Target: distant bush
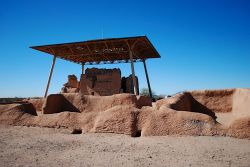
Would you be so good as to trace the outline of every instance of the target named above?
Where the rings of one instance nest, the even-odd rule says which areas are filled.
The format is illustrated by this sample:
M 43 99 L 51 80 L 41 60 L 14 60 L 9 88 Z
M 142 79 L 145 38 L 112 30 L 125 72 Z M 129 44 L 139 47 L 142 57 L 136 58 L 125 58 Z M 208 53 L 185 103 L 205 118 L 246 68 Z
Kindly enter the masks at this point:
M 150 97 L 149 89 L 147 88 L 142 88 L 140 92 L 140 95 L 148 97 Z M 152 93 L 153 98 L 155 96 L 155 92 L 152 90 L 151 89 Z
M 0 98 L 0 103 L 9 103 L 17 101 L 21 101 L 25 99 L 26 98 L 16 97 L 11 97 L 9 98 Z
M 152 90 L 151 89 L 152 93 L 152 100 L 155 101 L 162 99 L 166 98 L 165 97 L 165 95 L 156 95 L 154 91 Z M 150 97 L 149 90 L 148 88 L 142 88 L 140 92 L 140 95 L 148 97 Z

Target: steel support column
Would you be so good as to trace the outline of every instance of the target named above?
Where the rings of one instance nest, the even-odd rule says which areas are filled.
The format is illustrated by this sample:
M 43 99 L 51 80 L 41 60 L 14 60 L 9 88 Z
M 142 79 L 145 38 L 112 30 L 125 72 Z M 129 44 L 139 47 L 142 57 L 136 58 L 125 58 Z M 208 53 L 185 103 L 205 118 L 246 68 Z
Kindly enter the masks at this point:
M 148 86 L 149 94 L 152 100 L 152 97 L 153 99 L 151 88 L 149 79 L 147 69 L 145 60 L 143 60 L 143 62 L 145 73 Z
M 82 74 L 84 74 L 84 63 L 82 63 Z
M 136 80 L 135 75 L 134 66 L 133 57 L 133 53 L 130 49 L 129 54 L 131 63 L 132 77 L 134 89 L 134 93 L 137 95 L 139 95 L 139 92 Z
M 51 67 L 49 76 L 46 89 L 44 97 L 45 99 L 47 96 L 48 90 L 49 88 L 52 75 L 55 63 L 56 59 L 56 58 L 55 54 L 53 57 L 53 61 Z

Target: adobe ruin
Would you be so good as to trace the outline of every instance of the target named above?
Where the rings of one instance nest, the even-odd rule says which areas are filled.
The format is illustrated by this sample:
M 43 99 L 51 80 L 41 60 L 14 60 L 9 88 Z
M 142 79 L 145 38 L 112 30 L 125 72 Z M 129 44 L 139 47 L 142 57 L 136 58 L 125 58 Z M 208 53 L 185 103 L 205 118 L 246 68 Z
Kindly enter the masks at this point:
M 85 73 L 81 75 L 80 81 L 78 81 L 76 76 L 74 75 L 69 75 L 68 78 L 68 82 L 64 84 L 63 88 L 61 89 L 61 93 L 76 93 L 80 92 L 84 95 L 88 95 L 107 96 L 122 93 L 129 93 L 134 94 L 134 87 L 132 77 L 132 75 L 131 75 L 127 77 L 121 77 L 121 72 L 119 68 L 111 69 L 110 69 L 109 69 L 87 68 L 89 69 L 86 69 Z M 136 80 L 136 89 L 140 90 L 138 85 L 139 85 L 137 76 L 135 76 Z
M 61 90 L 61 93 L 75 93 L 79 92 L 79 83 L 76 76 L 74 75 L 68 75 L 68 82 L 64 84 Z
M 227 136 L 246 139 L 250 139 L 250 89 L 226 89 L 224 90 L 209 90 L 186 92 L 178 94 L 172 97 L 160 100 L 153 104 L 150 99 L 143 96 L 138 96 L 131 94 L 118 94 L 110 96 L 98 96 L 84 95 L 77 93 L 52 94 L 43 99 L 28 100 L 24 103 L 4 104 L 0 104 L 0 124 L 7 125 L 32 126 L 58 128 L 81 129 L 83 133 L 91 132 L 100 133 L 110 133 L 125 134 L 135 136 L 139 133 L 143 136 L 185 135 L 200 136 Z M 39 105 L 43 102 L 43 106 Z
M 139 84 L 138 79 L 135 75 L 134 62 L 142 62 L 144 67 L 149 94 L 152 99 L 152 93 L 146 65 L 146 60 L 150 58 L 160 58 L 160 55 L 146 36 L 136 36 L 138 37 L 116 38 L 102 39 L 79 42 L 56 44 L 51 45 L 35 46 L 30 48 L 37 50 L 53 55 L 53 60 L 47 84 L 44 97 L 47 97 L 50 83 L 56 60 L 56 58 L 60 58 L 69 61 L 83 65 L 82 66 L 82 74 L 80 78 L 80 84 L 74 75 L 68 77 L 68 81 L 61 90 L 62 93 L 73 93 L 80 92 L 85 95 L 94 95 L 107 96 L 122 93 L 133 93 L 139 96 Z M 115 63 L 130 63 L 131 67 L 131 76 L 121 78 L 121 73 L 120 69 L 98 69 L 96 68 L 88 69 L 84 73 L 84 66 L 87 65 L 112 64 Z
M 0 105 L 0 124 L 9 125 L 17 125 L 46 127 L 57 128 L 61 127 L 82 130 L 83 133 L 90 132 L 95 132 L 127 134 L 134 137 L 138 136 L 169 135 L 203 135 L 212 136 L 216 135 L 250 139 L 250 89 L 238 89 L 212 90 L 184 92 L 175 96 L 160 100 L 153 104 L 149 97 L 134 95 L 138 93 L 138 81 L 136 78 L 133 63 L 139 60 L 143 62 L 149 89 L 150 91 L 150 86 L 145 61 L 150 56 L 156 58 L 158 57 L 157 53 L 150 44 L 147 38 L 143 37 L 135 37 L 133 38 L 110 39 L 67 44 L 63 44 L 35 47 L 37 49 L 54 55 L 53 61 L 45 94 L 45 98 L 41 99 L 31 99 L 23 103 L 5 104 Z M 79 83 L 76 76 L 72 75 L 68 76 L 68 82 L 65 84 L 61 94 L 51 94 L 47 96 L 48 87 L 51 79 L 56 57 L 82 64 L 82 75 Z M 101 69 L 91 68 L 84 71 L 84 65 L 91 63 L 99 64 L 104 62 L 109 63 L 114 63 L 115 61 L 130 62 L 132 73 L 128 78 L 121 77 L 121 71 L 118 69 Z M 120 92 L 135 91 L 134 94 L 120 94 Z M 84 93 L 74 93 L 79 91 Z M 97 95 L 101 96 L 92 96 L 92 94 Z

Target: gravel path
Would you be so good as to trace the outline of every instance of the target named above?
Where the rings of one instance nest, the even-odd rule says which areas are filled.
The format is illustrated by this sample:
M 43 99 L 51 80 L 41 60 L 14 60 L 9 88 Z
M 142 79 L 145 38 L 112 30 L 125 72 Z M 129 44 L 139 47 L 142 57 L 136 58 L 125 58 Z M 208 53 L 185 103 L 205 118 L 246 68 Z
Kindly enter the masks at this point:
M 60 166 L 143 166 L 171 166 L 175 167 L 182 166 L 198 166 L 207 167 L 216 166 L 220 167 L 227 166 L 231 166 L 250 167 L 250 140 L 237 139 L 226 137 L 194 137 L 190 136 L 182 137 L 167 136 L 155 137 L 143 137 L 133 138 L 127 135 L 109 134 L 71 134 L 69 130 L 61 129 L 55 129 L 31 127 L 22 127 L 6 126 L 0 125 L 0 166 L 6 167 L 11 166 L 51 166 L 55 167 Z

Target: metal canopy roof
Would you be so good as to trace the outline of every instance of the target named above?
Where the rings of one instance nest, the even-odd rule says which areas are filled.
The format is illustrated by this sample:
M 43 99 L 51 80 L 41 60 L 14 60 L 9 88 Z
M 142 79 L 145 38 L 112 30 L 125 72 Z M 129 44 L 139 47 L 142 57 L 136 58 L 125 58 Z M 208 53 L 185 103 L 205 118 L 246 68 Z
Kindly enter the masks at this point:
M 129 52 L 132 51 L 133 53 L 133 61 L 141 61 L 150 58 L 160 58 L 160 55 L 146 36 L 136 36 L 138 37 L 116 38 L 102 39 L 96 40 L 92 40 L 80 42 L 67 43 L 57 44 L 38 46 L 33 46 L 29 48 L 41 51 L 72 62 L 82 64 L 91 64 L 114 63 L 125 63 L 130 61 L 130 57 Z

